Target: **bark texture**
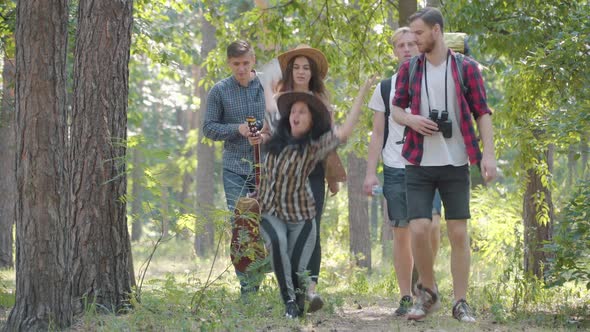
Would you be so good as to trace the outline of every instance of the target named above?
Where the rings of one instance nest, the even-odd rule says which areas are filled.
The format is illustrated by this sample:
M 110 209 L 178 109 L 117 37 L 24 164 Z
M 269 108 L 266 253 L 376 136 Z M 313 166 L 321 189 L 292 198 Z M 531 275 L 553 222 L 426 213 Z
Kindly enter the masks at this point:
M 541 176 L 538 171 L 534 169 L 527 170 L 527 184 L 524 196 L 523 209 L 524 233 L 524 268 L 526 272 L 543 280 L 544 267 L 548 265 L 549 260 L 551 257 L 549 253 L 544 251 L 543 247 L 546 241 L 551 241 L 553 231 L 554 209 L 551 192 L 548 184 L 544 184 Z M 546 153 L 545 157 L 550 173 L 552 172 L 553 164 L 553 153 L 554 147 L 550 146 Z
M 417 0 L 400 0 L 399 5 L 399 18 L 398 23 L 400 27 L 407 26 L 408 26 L 408 19 L 411 15 L 417 11 Z
M 354 174 L 365 174 L 366 166 L 366 160 L 351 153 L 348 157 L 348 167 L 347 171 L 348 177 L 348 195 L 349 217 L 350 251 L 354 258 L 357 265 L 361 267 L 371 268 L 371 250 L 370 227 L 368 209 L 368 199 L 363 190 L 363 176 L 354 176 Z
M 70 325 L 72 319 L 70 282 L 71 276 L 68 265 L 69 241 L 67 234 L 67 223 L 65 194 L 67 190 L 66 165 L 66 74 L 67 34 L 68 13 L 66 0 L 47 0 L 43 1 L 17 1 L 16 43 L 16 168 L 17 172 L 16 223 L 16 301 L 5 326 L 5 331 L 31 331 L 46 330 L 50 327 L 59 329 Z
M 15 217 L 16 197 L 17 193 L 16 189 L 15 126 L 15 102 L 14 98 L 15 94 L 15 60 L 4 57 L 3 78 L 2 101 L 0 108 L 0 152 L 0 168 L 2 172 L 0 179 L 0 268 L 13 268 L 13 228 Z
M 86 303 L 96 303 L 99 309 L 117 313 L 127 307 L 133 281 L 130 274 L 130 242 L 127 226 L 125 197 L 126 191 L 126 176 L 125 172 L 128 84 L 133 2 L 129 0 L 79 0 L 78 25 L 74 58 L 74 89 L 71 132 L 71 203 L 70 219 L 72 230 L 72 264 L 74 307 L 76 313 L 82 312 Z

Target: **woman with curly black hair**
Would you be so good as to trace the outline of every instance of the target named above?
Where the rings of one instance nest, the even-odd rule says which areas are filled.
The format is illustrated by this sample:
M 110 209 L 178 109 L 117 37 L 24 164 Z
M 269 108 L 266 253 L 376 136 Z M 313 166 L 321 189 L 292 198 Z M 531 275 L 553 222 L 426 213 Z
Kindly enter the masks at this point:
M 311 190 L 309 176 L 317 164 L 349 137 L 358 120 L 363 100 L 374 80 L 373 78 L 367 81 L 360 91 L 346 120 L 342 126 L 332 129 L 330 115 L 324 102 L 315 95 L 305 92 L 286 92 L 278 96 L 277 103 L 280 119 L 272 136 L 264 147 L 267 153 L 263 165 L 264 174 L 261 179 L 259 198 L 262 212 L 261 231 L 270 254 L 271 261 L 286 309 L 285 316 L 292 319 L 303 314 L 305 301 L 306 287 L 309 282 L 307 267 L 316 243 L 316 212 L 315 201 Z

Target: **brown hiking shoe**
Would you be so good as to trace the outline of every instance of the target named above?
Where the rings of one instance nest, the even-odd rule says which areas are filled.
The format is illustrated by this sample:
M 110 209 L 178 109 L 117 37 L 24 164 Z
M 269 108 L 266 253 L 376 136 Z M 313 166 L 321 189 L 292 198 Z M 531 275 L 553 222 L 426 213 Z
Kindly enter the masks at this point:
M 407 320 L 414 320 L 418 321 L 424 319 L 428 315 L 436 311 L 440 308 L 440 302 L 439 295 L 428 288 L 422 287 L 422 285 L 418 283 L 417 287 L 419 294 L 416 301 L 414 305 L 410 310 L 407 316 Z
M 313 293 L 308 295 L 308 299 L 309 303 L 308 311 L 309 313 L 314 312 L 319 310 L 323 307 L 324 303 L 323 299 L 320 295 L 316 293 Z

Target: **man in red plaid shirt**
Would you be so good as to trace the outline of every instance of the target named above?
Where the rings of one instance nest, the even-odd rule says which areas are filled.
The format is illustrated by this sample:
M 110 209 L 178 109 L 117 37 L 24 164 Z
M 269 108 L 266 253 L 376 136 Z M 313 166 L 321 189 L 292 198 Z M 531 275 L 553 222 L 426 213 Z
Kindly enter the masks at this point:
M 438 188 L 444 205 L 449 239 L 451 246 L 451 270 L 453 278 L 454 302 L 452 310 L 453 317 L 464 322 L 474 322 L 475 318 L 466 301 L 470 262 L 470 251 L 466 220 L 470 218 L 469 200 L 470 190 L 469 164 L 481 163 L 482 176 L 487 183 L 496 177 L 496 163 L 490 110 L 487 105 L 485 89 L 478 65 L 473 59 L 465 57 L 462 62 L 462 75 L 466 90 L 461 86 L 455 54 L 446 45 L 443 38 L 443 17 L 439 9 L 427 7 L 410 16 L 410 28 L 416 36 L 418 48 L 422 54 L 416 61 L 415 72 L 410 83 L 410 62 L 406 61 L 399 69 L 393 102 L 392 115 L 397 122 L 409 127 L 402 151 L 403 157 L 407 160 L 406 171 L 407 198 L 413 256 L 422 282 L 418 287 L 417 299 L 407 318 L 419 321 L 440 307 L 439 293 L 434 276 L 434 262 L 427 230 L 430 222 L 434 192 Z M 480 150 L 471 115 L 476 119 L 483 146 L 483 154 Z M 403 110 L 409 106 L 412 113 L 407 113 Z

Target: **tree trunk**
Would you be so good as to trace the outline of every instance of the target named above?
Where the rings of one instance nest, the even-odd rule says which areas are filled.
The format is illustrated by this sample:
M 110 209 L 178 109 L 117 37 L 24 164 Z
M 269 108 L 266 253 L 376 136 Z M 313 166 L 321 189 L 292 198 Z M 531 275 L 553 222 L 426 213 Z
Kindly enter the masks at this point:
M 590 150 L 588 142 L 589 140 L 587 136 L 583 136 L 580 143 L 581 163 L 581 169 L 580 171 L 581 179 L 586 179 L 586 173 L 588 165 Z
M 72 227 L 71 244 L 74 309 L 76 313 L 82 312 L 86 303 L 96 303 L 99 309 L 118 313 L 129 305 L 128 301 L 132 283 L 129 264 L 130 242 L 127 227 L 125 196 L 126 192 L 126 176 L 125 170 L 128 88 L 128 67 L 130 52 L 133 2 L 120 0 L 79 0 L 78 25 L 76 40 L 71 138 L 71 209 L 70 220 Z
M 427 0 L 427 6 L 431 7 L 435 7 L 440 8 L 441 4 L 441 1 L 439 0 Z
M 417 0 L 400 0 L 399 3 L 399 18 L 398 23 L 400 27 L 407 26 L 408 26 L 408 19 L 411 15 L 417 11 Z
M 366 160 L 351 153 L 348 157 L 348 167 L 347 171 L 348 177 L 348 184 L 349 222 L 350 246 L 350 252 L 354 257 L 356 264 L 360 267 L 365 267 L 371 270 L 371 249 L 370 228 L 368 210 L 368 200 L 362 189 L 364 179 L 360 176 L 353 176 L 357 174 L 364 174 L 366 169 Z
M 68 263 L 70 237 L 67 233 L 67 207 L 66 203 L 67 179 L 65 175 L 66 163 L 66 68 L 68 13 L 67 0 L 17 1 L 16 48 L 16 154 L 16 182 L 17 186 L 16 209 L 16 301 L 5 326 L 5 331 L 32 331 L 64 328 L 70 325 L 72 320 L 71 299 L 71 276 Z
M 371 198 L 370 201 L 370 234 L 371 234 L 375 237 L 378 233 L 379 228 L 378 219 L 379 221 L 380 205 L 381 207 L 380 201 L 381 195 Z
M 570 189 L 572 185 L 577 178 L 577 169 L 576 148 L 573 144 L 569 146 L 569 148 L 567 158 L 567 167 L 568 169 L 566 181 L 566 187 Z
M 214 237 L 215 235 L 213 222 L 209 216 L 209 211 L 214 207 L 214 195 L 215 181 L 214 172 L 215 152 L 214 147 L 207 144 L 201 143 L 204 136 L 201 130 L 206 110 L 207 100 L 207 93 L 203 86 L 197 88 L 200 99 L 200 116 L 194 118 L 198 121 L 199 134 L 198 136 L 197 155 L 198 161 L 196 173 L 196 191 L 197 195 L 196 210 L 201 220 L 207 220 L 204 233 L 195 235 L 195 251 L 197 255 L 204 256 L 214 248 Z M 202 53 L 201 54 L 202 59 L 206 58 L 211 50 L 216 47 L 215 28 L 202 15 L 202 30 L 203 42 L 201 46 Z M 200 77 L 205 77 L 207 73 L 205 67 L 201 67 Z
M 0 177 L 0 269 L 13 267 L 13 228 L 15 217 L 15 207 L 17 191 L 16 183 L 15 154 L 15 107 L 14 94 L 15 68 L 14 59 L 4 58 L 3 76 L 2 103 L 0 107 L 0 152 L 0 168 L 2 171 L 2 177 Z
M 549 187 L 543 183 L 541 175 L 534 169 L 530 169 L 527 173 L 527 184 L 524 196 L 523 210 L 524 230 L 524 268 L 527 273 L 543 279 L 543 268 L 548 265 L 550 257 L 549 253 L 543 251 L 543 246 L 546 241 L 551 241 L 553 228 L 554 210 L 551 194 Z M 548 149 L 546 156 L 549 174 L 551 174 L 553 166 L 553 153 L 554 147 L 552 144 Z

